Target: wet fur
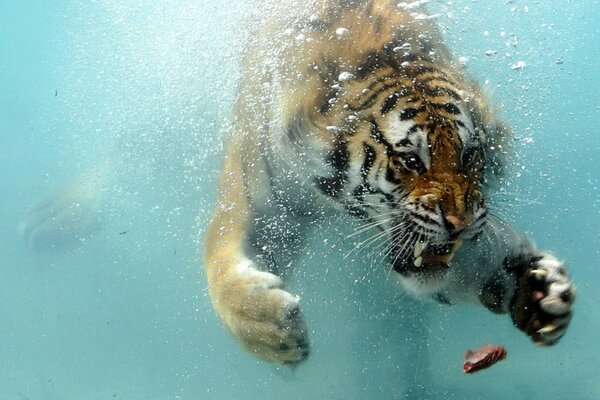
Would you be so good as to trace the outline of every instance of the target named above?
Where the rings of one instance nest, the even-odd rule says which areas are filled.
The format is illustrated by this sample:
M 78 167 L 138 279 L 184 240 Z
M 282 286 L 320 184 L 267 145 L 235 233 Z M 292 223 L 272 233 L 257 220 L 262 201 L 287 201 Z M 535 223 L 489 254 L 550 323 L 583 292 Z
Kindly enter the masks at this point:
M 391 1 L 326 0 L 309 2 L 303 7 L 294 2 L 282 2 L 264 12 L 277 17 L 268 20 L 249 45 L 220 180 L 218 204 L 208 230 L 205 248 L 205 265 L 211 298 L 218 315 L 243 347 L 259 358 L 275 362 L 297 362 L 309 353 L 307 330 L 297 298 L 284 290 L 281 267 L 295 262 L 308 226 L 332 208 L 349 220 L 363 219 L 384 232 L 385 250 L 403 286 L 417 296 L 434 298 L 445 303 L 468 301 L 480 304 L 495 312 L 510 313 L 518 326 L 540 343 L 552 344 L 562 336 L 568 324 L 574 292 L 560 262 L 536 250 L 525 237 L 506 224 L 485 214 L 485 186 L 501 174 L 511 132 L 496 119 L 491 105 L 451 56 L 432 20 L 418 20 Z M 458 238 L 467 241 L 447 270 L 434 272 L 433 266 L 420 270 L 406 263 L 418 241 L 444 241 Z M 530 298 L 541 289 L 560 309 L 560 313 L 548 310 Z M 538 334 L 535 326 L 557 325 L 552 333 Z M 534 254 L 537 260 L 516 261 L 521 254 Z M 546 279 L 530 272 L 547 269 Z M 526 284 L 536 278 L 540 285 Z M 394 211 L 394 219 L 383 216 Z M 418 161 L 406 156 L 415 153 Z

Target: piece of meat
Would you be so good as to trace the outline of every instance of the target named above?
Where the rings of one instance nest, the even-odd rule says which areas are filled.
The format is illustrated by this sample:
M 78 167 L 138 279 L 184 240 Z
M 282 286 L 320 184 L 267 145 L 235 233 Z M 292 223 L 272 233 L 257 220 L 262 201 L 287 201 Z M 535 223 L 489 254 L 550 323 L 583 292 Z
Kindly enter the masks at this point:
M 473 373 L 489 367 L 497 362 L 506 358 L 507 353 L 503 346 L 495 346 L 488 344 L 475 351 L 468 350 L 464 357 L 465 359 L 463 369 L 465 373 Z

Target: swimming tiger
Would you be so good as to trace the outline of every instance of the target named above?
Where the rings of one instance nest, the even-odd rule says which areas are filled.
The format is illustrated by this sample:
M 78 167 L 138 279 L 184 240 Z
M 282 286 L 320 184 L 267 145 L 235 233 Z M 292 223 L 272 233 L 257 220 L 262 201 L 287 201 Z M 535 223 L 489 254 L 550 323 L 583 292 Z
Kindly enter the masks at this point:
M 244 348 L 260 359 L 280 363 L 295 363 L 309 356 L 308 328 L 297 297 L 285 290 L 283 276 L 286 265 L 297 263 L 306 232 L 332 213 L 376 232 L 391 271 L 399 279 L 400 286 L 417 297 L 448 303 L 468 302 L 479 304 L 495 313 L 509 314 L 515 326 L 540 344 L 553 345 L 566 333 L 576 292 L 563 263 L 550 254 L 536 249 L 526 236 L 488 212 L 486 193 L 502 175 L 511 143 L 510 129 L 497 118 L 491 104 L 443 43 L 437 26 L 416 3 L 399 3 L 389 0 L 315 0 L 302 5 L 282 1 L 264 13 L 271 15 L 249 44 L 234 112 L 229 127 L 229 139 L 222 168 L 215 211 L 207 231 L 204 258 L 210 296 L 221 321 Z

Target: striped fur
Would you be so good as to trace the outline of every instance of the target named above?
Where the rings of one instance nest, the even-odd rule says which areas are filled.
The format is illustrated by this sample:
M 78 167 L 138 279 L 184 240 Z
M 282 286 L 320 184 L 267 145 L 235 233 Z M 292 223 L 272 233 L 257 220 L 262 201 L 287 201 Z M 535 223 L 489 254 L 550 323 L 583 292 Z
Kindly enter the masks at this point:
M 395 213 L 395 217 L 377 225 L 378 229 L 392 231 L 401 224 L 411 226 L 412 235 L 400 230 L 389 239 L 397 242 L 391 250 L 398 272 L 414 272 L 408 254 L 417 242 L 446 242 L 456 240 L 457 236 L 448 231 L 448 219 L 469 228 L 462 236 L 472 237 L 478 234 L 485 220 L 486 213 L 481 192 L 486 155 L 492 147 L 506 144 L 507 131 L 495 122 L 491 108 L 482 97 L 476 84 L 466 77 L 450 56 L 435 25 L 430 21 L 412 18 L 415 10 L 404 11 L 389 0 L 322 2 L 292 14 L 281 4 L 272 14 L 293 16 L 267 25 L 246 61 L 251 77 L 243 80 L 234 134 L 251 135 L 276 155 L 269 162 L 272 169 L 285 172 L 296 169 L 295 164 L 303 164 L 300 179 L 312 182 L 319 192 L 352 215 L 376 222 L 381 216 Z M 496 172 L 502 166 L 496 165 L 489 172 Z M 407 236 L 401 241 L 396 240 L 399 235 Z
M 296 298 L 284 291 L 279 268 L 295 261 L 307 226 L 329 206 L 364 224 L 358 230 L 370 233 L 406 288 L 418 295 L 453 301 L 458 295 L 479 301 L 482 288 L 506 288 L 494 298 L 502 298 L 504 306 L 484 304 L 487 308 L 508 312 L 508 298 L 515 295 L 514 278 L 502 272 L 506 286 L 488 284 L 490 277 L 498 275 L 503 259 L 531 246 L 523 236 L 509 228 L 500 233 L 496 222 L 490 226 L 484 198 L 485 184 L 501 173 L 510 132 L 495 119 L 492 107 L 449 54 L 433 21 L 415 17 L 416 8 L 398 6 L 391 0 L 314 0 L 302 5 L 284 0 L 265 12 L 276 17 L 268 20 L 249 46 L 230 132 L 231 136 L 222 175 L 217 209 L 208 231 L 205 260 L 211 298 L 224 323 L 247 350 L 268 361 L 296 361 L 308 355 L 306 330 Z M 462 242 L 474 243 L 483 234 L 499 260 L 473 275 L 471 262 L 452 261 Z

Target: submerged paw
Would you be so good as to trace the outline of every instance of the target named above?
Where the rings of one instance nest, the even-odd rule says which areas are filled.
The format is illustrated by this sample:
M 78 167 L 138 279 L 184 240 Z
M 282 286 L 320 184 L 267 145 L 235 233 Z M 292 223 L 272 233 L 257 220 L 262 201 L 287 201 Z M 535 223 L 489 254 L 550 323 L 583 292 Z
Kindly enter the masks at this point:
M 576 290 L 562 263 L 548 254 L 534 258 L 519 279 L 511 312 L 515 324 L 532 338 L 537 344 L 550 345 L 555 343 L 565 334 L 572 316 L 572 306 L 575 299 Z
M 268 361 L 286 363 L 301 361 L 309 355 L 309 344 L 306 324 L 296 298 L 290 299 L 290 294 L 278 289 L 270 289 L 269 291 L 277 290 L 282 293 L 269 293 L 265 296 L 271 304 L 265 304 L 266 308 L 271 311 L 265 313 L 261 312 L 259 318 L 247 318 L 241 321 L 240 328 L 233 332 L 245 348 L 255 355 Z
M 299 305 L 299 298 L 281 289 L 280 283 L 273 287 L 273 279 L 270 285 L 245 282 L 229 287 L 217 304 L 217 308 L 225 323 L 232 333 L 245 349 L 254 355 L 266 361 L 282 363 L 294 363 L 305 359 L 309 353 L 308 330 Z M 259 274 L 272 275 L 267 273 L 259 272 Z

